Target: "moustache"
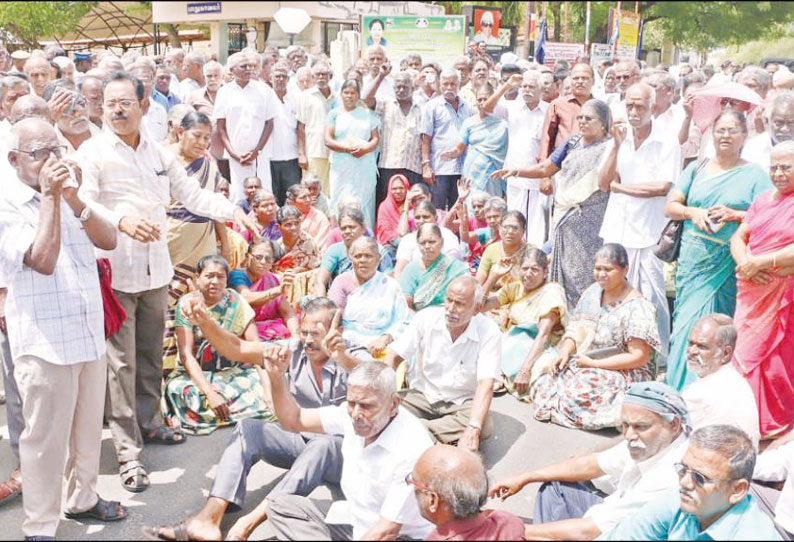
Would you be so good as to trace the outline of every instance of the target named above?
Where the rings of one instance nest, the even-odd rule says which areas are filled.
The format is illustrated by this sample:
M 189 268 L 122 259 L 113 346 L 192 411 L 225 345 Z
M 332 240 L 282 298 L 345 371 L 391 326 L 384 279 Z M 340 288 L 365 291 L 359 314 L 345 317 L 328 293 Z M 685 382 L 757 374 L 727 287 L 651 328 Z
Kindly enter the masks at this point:
M 127 120 L 128 117 L 124 114 L 114 114 L 112 118 L 112 120 Z
M 689 491 L 685 489 L 681 488 L 679 488 L 679 494 L 688 498 L 689 500 L 694 501 L 695 499 L 693 494 Z
M 631 449 L 642 450 L 646 450 L 647 446 L 643 443 L 640 441 L 630 441 L 632 442 L 628 442 L 628 447 Z

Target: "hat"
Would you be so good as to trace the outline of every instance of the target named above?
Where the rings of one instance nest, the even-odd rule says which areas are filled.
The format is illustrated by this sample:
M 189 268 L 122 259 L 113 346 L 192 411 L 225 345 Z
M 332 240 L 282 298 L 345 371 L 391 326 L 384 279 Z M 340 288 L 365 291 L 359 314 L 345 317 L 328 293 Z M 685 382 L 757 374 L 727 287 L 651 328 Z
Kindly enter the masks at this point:
M 11 58 L 15 60 L 25 60 L 29 59 L 31 55 L 28 51 L 22 50 L 18 50 L 16 51 L 15 51 L 11 54 Z
M 91 53 L 83 52 L 77 52 L 75 53 L 74 54 L 74 61 L 91 60 L 92 56 Z

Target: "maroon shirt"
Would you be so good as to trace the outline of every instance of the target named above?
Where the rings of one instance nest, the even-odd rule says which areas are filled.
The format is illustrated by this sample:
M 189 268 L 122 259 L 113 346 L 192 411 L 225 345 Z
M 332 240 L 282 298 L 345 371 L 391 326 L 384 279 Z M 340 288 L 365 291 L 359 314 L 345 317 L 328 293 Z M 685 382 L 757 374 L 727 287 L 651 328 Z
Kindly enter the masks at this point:
M 576 97 L 572 96 L 561 96 L 553 101 L 548 108 L 543 126 L 538 156 L 541 163 L 547 157 L 570 136 L 578 132 L 579 128 L 576 118 L 580 111 L 582 106 L 587 100 L 592 99 L 592 95 L 580 102 Z
M 482 512 L 471 518 L 463 520 L 454 520 L 438 527 L 427 536 L 425 540 L 432 541 L 464 541 L 469 540 L 502 541 L 525 540 L 525 529 L 523 521 L 516 516 L 506 511 L 500 510 Z

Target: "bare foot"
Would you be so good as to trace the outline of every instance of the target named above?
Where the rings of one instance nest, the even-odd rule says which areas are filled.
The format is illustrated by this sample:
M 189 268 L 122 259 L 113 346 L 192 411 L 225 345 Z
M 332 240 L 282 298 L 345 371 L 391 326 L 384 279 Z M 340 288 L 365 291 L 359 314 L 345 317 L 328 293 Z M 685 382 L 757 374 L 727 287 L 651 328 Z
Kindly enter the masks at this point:
M 250 513 L 239 518 L 229 530 L 226 537 L 227 540 L 248 540 L 248 539 L 256 528 L 268 517 L 265 513 L 263 516 L 256 515 L 256 516 Z

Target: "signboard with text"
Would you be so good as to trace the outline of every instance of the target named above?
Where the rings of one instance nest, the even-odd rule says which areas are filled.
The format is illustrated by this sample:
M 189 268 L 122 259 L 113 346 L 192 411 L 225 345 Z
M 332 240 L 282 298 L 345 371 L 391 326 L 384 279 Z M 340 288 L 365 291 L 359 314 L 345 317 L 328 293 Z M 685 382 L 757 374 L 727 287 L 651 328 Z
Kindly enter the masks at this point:
M 203 2 L 187 3 L 187 14 L 192 15 L 212 13 L 222 13 L 222 2 L 218 1 L 216 2 Z
M 619 34 L 615 57 L 620 58 L 634 59 L 637 55 L 637 50 L 641 17 L 639 14 L 631 11 L 619 10 Z
M 599 62 L 605 59 L 612 59 L 612 48 L 609 44 L 592 43 L 590 51 L 590 63 L 593 68 L 597 67 Z
M 583 56 L 585 51 L 584 44 L 579 43 L 546 42 L 543 47 L 545 52 L 544 65 L 553 67 L 556 61 L 561 59 L 567 61 L 569 65 L 573 65 L 578 57 Z
M 377 44 L 382 46 L 393 63 L 410 54 L 421 55 L 423 63 L 437 62 L 443 65 L 451 65 L 455 57 L 465 52 L 466 19 L 461 15 L 439 16 L 379 16 L 363 15 L 361 22 L 361 54 L 366 58 L 368 48 Z

